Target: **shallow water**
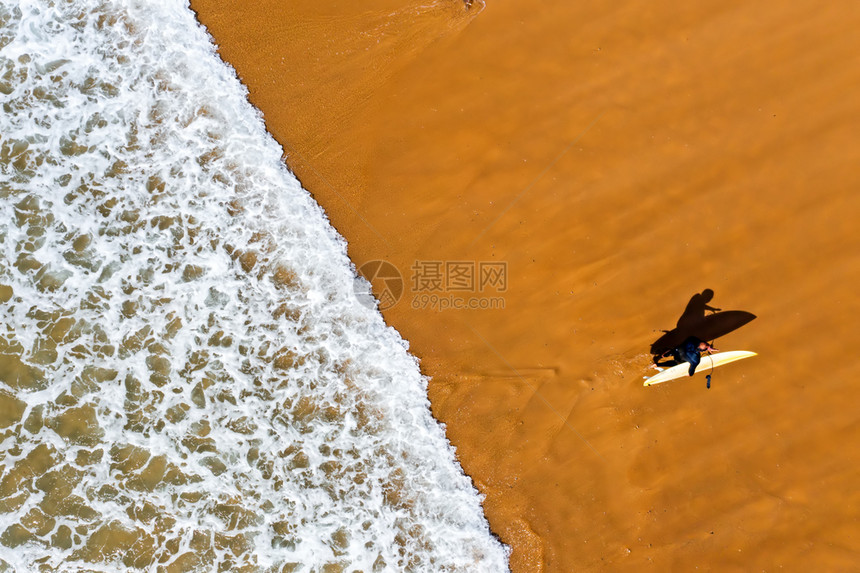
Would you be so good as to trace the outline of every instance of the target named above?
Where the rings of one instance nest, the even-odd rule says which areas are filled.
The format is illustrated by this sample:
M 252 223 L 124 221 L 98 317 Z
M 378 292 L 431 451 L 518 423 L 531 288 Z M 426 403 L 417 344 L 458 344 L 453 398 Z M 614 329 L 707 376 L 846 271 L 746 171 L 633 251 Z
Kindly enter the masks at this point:
M 126 570 L 179 571 L 500 570 L 506 568 L 506 550 L 489 533 L 478 496 L 429 410 L 425 381 L 401 337 L 354 297 L 355 275 L 342 240 L 330 227 L 324 214 L 283 165 L 281 149 L 267 133 L 231 70 L 219 60 L 207 36 L 183 2 L 28 1 L 0 8 L 0 314 L 0 437 L 3 453 L 0 477 L 0 563 L 21 571 Z

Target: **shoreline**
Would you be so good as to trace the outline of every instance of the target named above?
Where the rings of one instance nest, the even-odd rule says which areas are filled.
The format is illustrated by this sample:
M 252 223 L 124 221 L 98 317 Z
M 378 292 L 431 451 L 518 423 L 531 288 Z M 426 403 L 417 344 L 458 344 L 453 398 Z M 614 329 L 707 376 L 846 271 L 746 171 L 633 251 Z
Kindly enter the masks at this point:
M 290 6 L 197 0 L 191 5 L 247 87 L 269 130 L 287 152 L 287 163 L 345 239 L 357 268 L 374 259 L 389 261 L 402 275 L 405 298 L 383 311 L 431 378 L 429 394 L 434 416 L 445 425 L 462 467 L 482 494 L 491 529 L 512 549 L 512 571 L 624 570 L 800 564 L 846 566 L 856 527 L 839 509 L 852 492 L 859 445 L 851 436 L 857 367 L 837 360 L 857 337 L 844 318 L 860 308 L 851 286 L 860 278 L 860 256 L 843 246 L 858 242 L 847 213 L 857 212 L 857 146 L 850 126 L 860 120 L 857 98 L 843 97 L 859 74 L 844 64 L 860 45 L 849 33 L 857 19 L 847 7 L 816 8 L 813 4 L 723 7 L 714 3 L 678 13 L 666 2 L 644 11 L 550 4 L 537 11 L 499 1 L 477 15 L 451 0 L 419 10 L 384 1 L 338 9 L 306 0 Z M 759 319 L 720 340 L 719 348 L 755 350 L 760 357 L 716 371 L 710 392 L 691 379 L 642 389 L 656 330 L 672 327 L 690 296 L 707 288 L 716 290 L 715 306 L 756 313 Z M 437 276 L 417 263 L 506 264 L 504 309 L 412 309 L 416 266 L 428 282 Z M 485 297 L 460 271 L 447 295 Z M 829 361 L 840 367 L 823 386 L 818 365 Z

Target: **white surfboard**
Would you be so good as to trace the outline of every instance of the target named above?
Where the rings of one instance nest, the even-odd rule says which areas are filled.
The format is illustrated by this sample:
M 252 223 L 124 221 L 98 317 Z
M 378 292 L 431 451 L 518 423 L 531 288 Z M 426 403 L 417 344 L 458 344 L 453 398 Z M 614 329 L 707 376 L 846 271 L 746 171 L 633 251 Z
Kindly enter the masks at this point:
M 739 360 L 758 355 L 754 352 L 746 351 L 727 351 L 703 356 L 696 370 L 696 374 L 703 373 L 707 374 L 713 368 Z M 688 376 L 688 373 L 690 364 L 686 362 L 668 368 L 653 376 L 644 381 L 644 386 L 648 386 Z

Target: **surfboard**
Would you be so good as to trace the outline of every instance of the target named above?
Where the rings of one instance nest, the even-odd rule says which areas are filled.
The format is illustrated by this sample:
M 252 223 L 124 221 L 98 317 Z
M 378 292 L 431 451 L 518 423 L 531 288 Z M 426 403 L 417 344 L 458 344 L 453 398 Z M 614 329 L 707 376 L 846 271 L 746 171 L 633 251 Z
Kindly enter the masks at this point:
M 757 355 L 757 353 L 748 351 L 727 351 L 703 356 L 696 370 L 696 374 L 703 373 L 709 373 L 711 369 L 720 366 L 743 359 Z M 688 376 L 689 364 L 685 362 L 668 368 L 649 378 L 644 381 L 644 386 L 648 386 Z

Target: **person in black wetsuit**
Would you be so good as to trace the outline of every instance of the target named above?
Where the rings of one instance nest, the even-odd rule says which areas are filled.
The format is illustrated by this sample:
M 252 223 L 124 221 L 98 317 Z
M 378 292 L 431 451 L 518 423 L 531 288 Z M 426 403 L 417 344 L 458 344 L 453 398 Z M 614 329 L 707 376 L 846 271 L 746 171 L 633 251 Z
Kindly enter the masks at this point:
M 692 376 L 701 360 L 701 352 L 715 352 L 717 349 L 696 337 L 690 336 L 680 345 L 663 353 L 657 360 L 671 355 L 672 359 L 663 363 L 655 361 L 655 366 L 660 367 L 672 366 L 687 362 L 690 364 L 689 371 L 689 375 Z

